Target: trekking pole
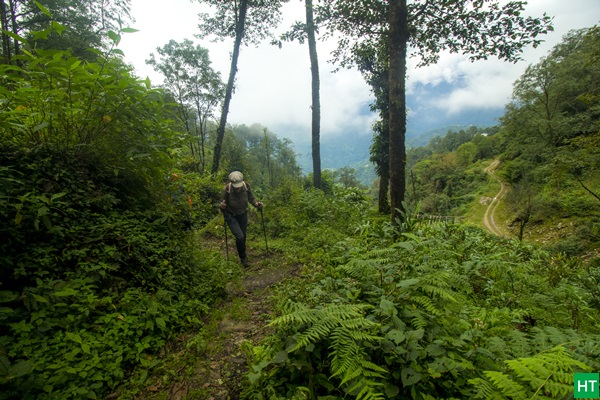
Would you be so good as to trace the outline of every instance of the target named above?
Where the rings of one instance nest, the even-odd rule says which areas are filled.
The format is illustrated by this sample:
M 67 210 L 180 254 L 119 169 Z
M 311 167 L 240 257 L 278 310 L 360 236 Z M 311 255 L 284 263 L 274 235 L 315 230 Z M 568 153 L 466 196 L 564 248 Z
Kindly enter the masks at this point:
M 228 240 L 227 229 L 225 217 L 224 218 L 224 223 L 223 223 L 225 235 L 226 251 L 226 256 L 227 262 L 229 262 L 228 249 Z
M 268 249 L 268 245 L 266 232 L 264 220 L 263 210 L 264 209 L 260 208 L 259 209 L 261 216 L 263 230 L 265 241 L 266 251 L 268 255 L 269 250 Z

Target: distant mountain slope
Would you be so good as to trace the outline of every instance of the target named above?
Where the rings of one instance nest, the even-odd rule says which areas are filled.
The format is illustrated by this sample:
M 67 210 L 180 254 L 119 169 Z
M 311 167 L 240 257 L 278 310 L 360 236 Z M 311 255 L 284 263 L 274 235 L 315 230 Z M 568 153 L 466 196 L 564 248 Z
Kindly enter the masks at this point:
M 357 177 L 364 184 L 369 186 L 376 177 L 373 164 L 369 161 L 370 155 L 370 148 L 372 141 L 372 136 L 368 135 L 349 132 L 347 135 L 321 138 L 321 165 L 322 169 L 337 169 L 348 166 L 357 170 Z M 419 134 L 407 135 L 406 143 L 408 148 L 424 146 L 433 138 L 437 136 L 444 137 L 450 130 L 455 132 L 468 129 L 471 125 L 452 124 L 439 128 L 426 131 Z M 295 141 L 294 144 L 296 150 L 298 163 L 304 174 L 312 173 L 312 146 L 310 142 L 304 141 Z
M 351 167 L 357 163 L 369 162 L 369 150 L 371 143 L 372 137 L 369 135 L 350 134 L 343 137 L 326 137 L 321 140 L 321 165 L 322 169 L 338 169 L 347 166 Z M 310 142 L 295 142 L 294 144 L 298 155 L 297 160 L 302 170 L 305 174 L 312 172 L 312 146 Z

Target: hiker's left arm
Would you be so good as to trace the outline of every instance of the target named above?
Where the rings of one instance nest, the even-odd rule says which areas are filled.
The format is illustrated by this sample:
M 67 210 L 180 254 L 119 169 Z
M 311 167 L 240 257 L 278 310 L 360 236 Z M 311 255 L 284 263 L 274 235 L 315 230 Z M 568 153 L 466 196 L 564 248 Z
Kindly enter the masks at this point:
M 257 208 L 262 208 L 263 204 L 255 199 L 250 186 L 248 183 L 248 202 Z

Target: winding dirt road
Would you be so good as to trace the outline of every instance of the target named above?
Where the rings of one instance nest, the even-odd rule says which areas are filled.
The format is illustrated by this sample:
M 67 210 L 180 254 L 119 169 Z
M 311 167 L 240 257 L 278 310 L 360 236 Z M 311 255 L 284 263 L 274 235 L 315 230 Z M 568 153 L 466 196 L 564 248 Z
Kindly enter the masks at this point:
M 499 229 L 494 220 L 494 216 L 496 209 L 500 202 L 501 197 L 506 193 L 507 187 L 505 183 L 501 181 L 495 173 L 495 171 L 498 167 L 499 163 L 499 159 L 495 159 L 484 171 L 500 183 L 501 187 L 499 191 L 488 206 L 483 219 L 483 223 L 486 228 L 492 233 L 499 236 L 504 236 L 504 233 Z

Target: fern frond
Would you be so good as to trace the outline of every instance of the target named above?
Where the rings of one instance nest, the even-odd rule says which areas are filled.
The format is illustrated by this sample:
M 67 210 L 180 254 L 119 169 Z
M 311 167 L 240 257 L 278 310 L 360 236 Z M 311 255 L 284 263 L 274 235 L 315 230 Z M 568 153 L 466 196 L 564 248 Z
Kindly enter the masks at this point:
M 433 302 L 430 298 L 423 296 L 416 296 L 411 298 L 411 301 L 422 307 L 426 311 L 431 314 L 433 315 L 437 315 L 441 314 L 440 310 L 438 308 Z
M 428 320 L 427 322 L 426 316 L 423 311 L 417 308 L 416 308 L 412 310 L 406 315 L 410 318 L 411 324 L 415 329 L 424 329 L 428 324 Z
M 354 258 L 346 264 L 338 268 L 349 276 L 358 280 L 363 281 L 369 281 L 375 278 L 378 273 L 378 263 L 372 260 L 368 260 L 356 258 Z
M 493 384 L 486 380 L 481 378 L 469 379 L 469 383 L 475 388 L 474 399 L 497 400 L 505 400 L 505 396 L 498 392 L 496 388 Z
M 501 393 L 506 396 L 515 400 L 523 400 L 527 398 L 525 388 L 521 385 L 515 381 L 510 378 L 509 376 L 497 371 L 486 371 L 484 374 L 494 385 L 496 388 L 500 389 Z
M 333 320 L 321 320 L 311 326 L 298 337 L 295 347 L 290 351 L 294 351 L 309 345 L 309 344 L 317 342 L 323 338 L 327 337 L 332 330 L 336 325 L 337 321 Z
M 328 319 L 333 318 L 337 320 L 343 320 L 356 318 L 362 316 L 365 310 L 372 307 L 364 304 L 356 305 L 342 304 L 344 305 L 330 305 L 326 307 L 318 309 L 310 309 L 304 306 L 296 306 L 292 311 L 287 312 L 271 321 L 268 325 L 271 326 L 303 325 L 316 323 L 324 319 Z
M 384 394 L 380 391 L 377 391 L 375 388 L 379 386 L 383 386 L 384 385 L 378 382 L 366 381 L 364 382 L 358 382 L 348 390 L 351 392 L 355 390 L 360 389 L 360 390 L 356 396 L 356 400 L 384 400 L 385 398 Z
M 496 398 L 498 393 L 512 399 L 545 398 L 555 398 L 568 395 L 572 390 L 572 381 L 573 373 L 577 370 L 590 370 L 588 366 L 574 359 L 563 346 L 558 346 L 531 357 L 504 361 L 510 370 L 506 373 L 495 371 L 485 371 L 484 374 L 487 379 L 476 379 L 469 382 L 477 388 L 477 398 Z

